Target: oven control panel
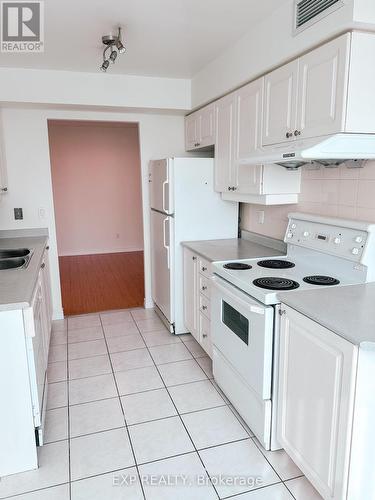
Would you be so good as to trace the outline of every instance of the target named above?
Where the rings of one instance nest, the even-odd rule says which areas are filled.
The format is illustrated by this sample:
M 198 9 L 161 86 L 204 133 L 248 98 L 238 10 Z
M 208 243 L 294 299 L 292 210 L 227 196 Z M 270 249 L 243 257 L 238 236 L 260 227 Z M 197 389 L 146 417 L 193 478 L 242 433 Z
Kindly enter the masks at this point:
M 287 243 L 315 250 L 351 260 L 356 262 L 360 262 L 365 249 L 368 237 L 368 232 L 362 229 L 344 227 L 305 220 L 290 219 L 284 241 Z

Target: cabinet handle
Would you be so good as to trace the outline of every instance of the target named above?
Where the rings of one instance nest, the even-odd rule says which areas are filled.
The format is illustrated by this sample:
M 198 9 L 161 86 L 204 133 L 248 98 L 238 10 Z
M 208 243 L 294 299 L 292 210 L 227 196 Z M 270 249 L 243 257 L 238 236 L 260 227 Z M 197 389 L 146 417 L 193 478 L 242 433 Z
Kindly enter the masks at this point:
M 46 250 L 49 250 L 51 248 L 48 246 L 46 246 Z
M 1 189 L 2 192 L 7 192 L 8 190 L 8 188 L 6 187 L 2 188 Z
M 300 135 L 301 135 L 301 131 L 297 130 L 296 131 L 295 129 L 294 134 L 296 137 Z
M 202 267 L 202 271 L 204 272 L 207 271 L 207 267 Z
M 45 263 L 42 263 L 41 265 L 41 269 L 44 269 L 45 267 Z
M 197 258 L 198 257 L 194 256 L 192 258 L 193 261 L 197 260 Z
M 282 316 L 286 314 L 286 310 L 282 310 L 280 309 L 279 311 L 279 315 Z
M 207 310 L 207 306 L 203 305 L 202 308 L 203 311 Z
M 236 189 L 238 188 L 233 186 L 232 189 L 234 191 L 238 190 Z
M 286 132 L 286 138 L 288 138 L 288 139 L 292 137 L 293 135 L 293 133 L 291 132 Z
M 209 336 L 207 334 L 203 334 L 202 336 L 203 338 L 207 338 Z
M 202 291 L 203 291 L 207 290 L 207 286 L 202 286 Z

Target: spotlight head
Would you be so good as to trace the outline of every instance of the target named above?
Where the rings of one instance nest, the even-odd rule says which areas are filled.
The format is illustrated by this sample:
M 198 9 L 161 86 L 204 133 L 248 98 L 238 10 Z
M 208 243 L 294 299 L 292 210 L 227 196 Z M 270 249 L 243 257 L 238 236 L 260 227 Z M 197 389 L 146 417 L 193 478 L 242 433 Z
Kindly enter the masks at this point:
M 125 52 L 126 50 L 126 49 L 121 40 L 122 39 L 118 39 L 116 43 L 116 47 L 117 47 L 119 53 L 121 54 Z
M 114 63 L 117 57 L 117 52 L 116 50 L 112 50 L 112 51 L 109 57 L 109 61 L 112 63 Z
M 106 58 L 106 60 L 104 60 L 102 64 L 100 69 L 104 72 L 106 72 L 109 66 L 109 62 Z

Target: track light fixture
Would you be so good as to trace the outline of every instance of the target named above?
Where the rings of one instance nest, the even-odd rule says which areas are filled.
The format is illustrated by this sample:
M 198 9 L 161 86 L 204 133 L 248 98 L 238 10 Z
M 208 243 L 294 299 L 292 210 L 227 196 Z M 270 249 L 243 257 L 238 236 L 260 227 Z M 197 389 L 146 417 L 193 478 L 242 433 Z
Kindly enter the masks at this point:
M 118 27 L 118 35 L 106 35 L 102 36 L 102 41 L 105 46 L 103 53 L 103 62 L 100 68 L 103 72 L 106 72 L 110 64 L 111 63 L 115 63 L 118 55 L 123 53 L 127 50 L 123 44 L 122 39 L 121 27 Z M 107 55 L 110 50 L 109 57 Z

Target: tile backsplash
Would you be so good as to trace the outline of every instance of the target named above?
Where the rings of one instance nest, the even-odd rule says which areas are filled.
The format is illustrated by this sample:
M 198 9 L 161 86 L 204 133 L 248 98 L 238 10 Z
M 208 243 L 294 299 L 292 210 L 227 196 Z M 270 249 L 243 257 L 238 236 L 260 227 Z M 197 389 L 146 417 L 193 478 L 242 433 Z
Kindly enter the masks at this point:
M 286 229 L 288 213 L 296 211 L 312 213 L 322 215 L 369 221 L 375 223 L 375 161 L 368 161 L 363 168 L 349 168 L 344 164 L 338 167 L 313 169 L 302 168 L 302 176 L 301 191 L 298 204 L 292 205 L 265 206 L 259 205 L 242 204 L 241 211 L 241 228 L 264 235 L 282 239 Z M 259 211 L 264 211 L 264 224 L 259 224 Z

